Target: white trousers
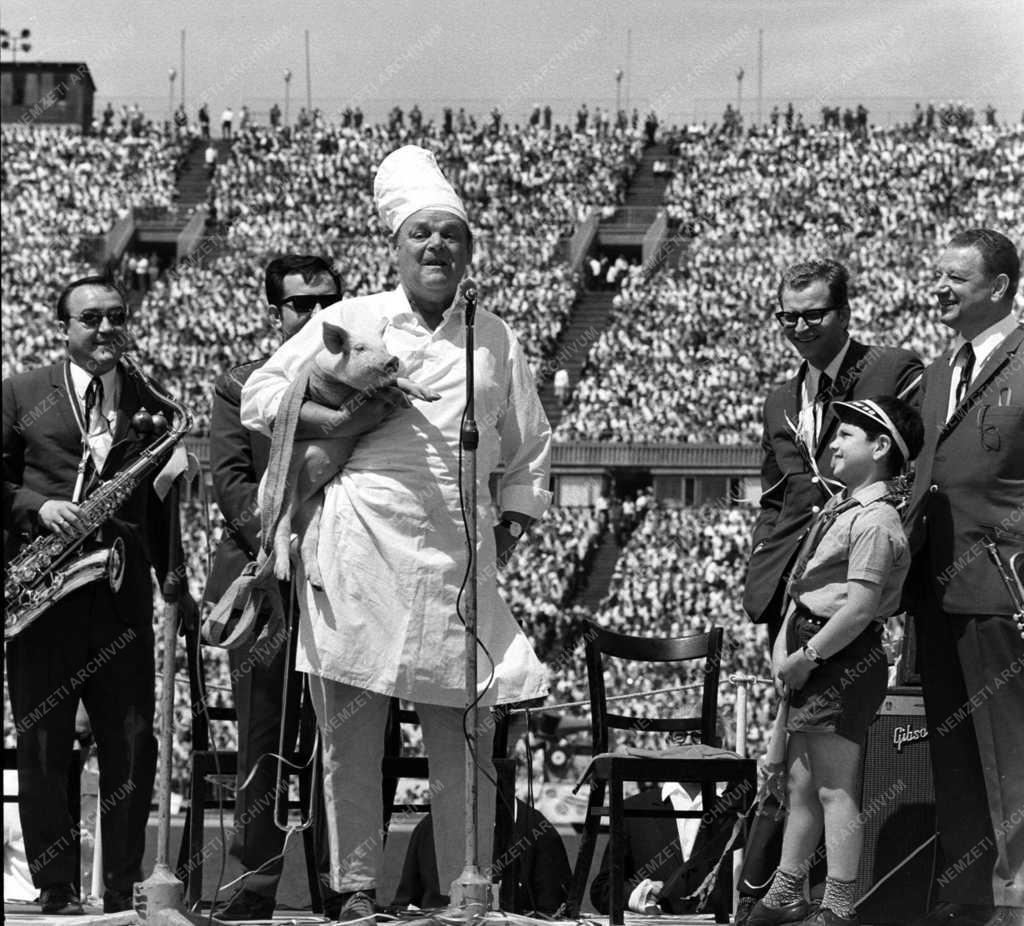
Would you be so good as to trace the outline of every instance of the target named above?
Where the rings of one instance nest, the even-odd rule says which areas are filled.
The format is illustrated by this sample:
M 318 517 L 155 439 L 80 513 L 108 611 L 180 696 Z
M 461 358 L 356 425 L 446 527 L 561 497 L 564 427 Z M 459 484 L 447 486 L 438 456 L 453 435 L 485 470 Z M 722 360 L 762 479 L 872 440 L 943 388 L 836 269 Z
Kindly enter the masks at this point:
M 344 892 L 375 889 L 383 855 L 382 809 L 382 764 L 389 697 L 310 674 L 310 690 L 321 735 L 324 772 L 325 811 L 329 842 L 332 889 Z M 465 738 L 463 732 L 463 709 L 416 703 L 430 768 L 430 796 L 439 881 L 443 893 L 462 872 L 465 861 L 465 820 L 468 810 L 465 789 Z M 487 709 L 481 711 L 477 732 L 478 796 L 477 863 L 482 874 L 491 869 L 496 795 L 492 754 L 494 731 Z M 384 904 L 391 898 L 378 898 Z

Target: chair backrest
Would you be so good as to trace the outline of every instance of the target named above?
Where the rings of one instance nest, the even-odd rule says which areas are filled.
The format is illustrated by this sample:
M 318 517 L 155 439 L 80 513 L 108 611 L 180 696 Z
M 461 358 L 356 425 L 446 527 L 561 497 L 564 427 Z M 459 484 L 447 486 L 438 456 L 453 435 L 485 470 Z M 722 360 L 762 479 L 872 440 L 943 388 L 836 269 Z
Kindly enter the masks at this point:
M 646 733 L 663 732 L 682 734 L 697 734 L 702 743 L 717 746 L 716 726 L 723 629 L 713 626 L 708 632 L 673 638 L 651 638 L 626 635 L 607 630 L 589 621 L 585 635 L 588 681 L 591 700 L 591 722 L 594 755 L 609 750 L 609 730 L 616 729 Z M 609 711 L 605 681 L 605 657 L 651 663 L 684 662 L 703 659 L 700 715 L 693 714 L 669 717 L 636 717 Z

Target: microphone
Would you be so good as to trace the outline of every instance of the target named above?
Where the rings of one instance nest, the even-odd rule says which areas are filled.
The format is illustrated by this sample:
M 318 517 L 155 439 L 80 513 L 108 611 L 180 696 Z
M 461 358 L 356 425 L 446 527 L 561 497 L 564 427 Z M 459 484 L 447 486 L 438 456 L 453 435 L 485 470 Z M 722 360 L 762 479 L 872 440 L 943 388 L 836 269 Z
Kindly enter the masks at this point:
M 475 281 L 471 278 L 464 278 L 460 285 L 460 291 L 466 306 L 466 325 L 474 325 L 476 306 L 477 308 L 477 287 Z

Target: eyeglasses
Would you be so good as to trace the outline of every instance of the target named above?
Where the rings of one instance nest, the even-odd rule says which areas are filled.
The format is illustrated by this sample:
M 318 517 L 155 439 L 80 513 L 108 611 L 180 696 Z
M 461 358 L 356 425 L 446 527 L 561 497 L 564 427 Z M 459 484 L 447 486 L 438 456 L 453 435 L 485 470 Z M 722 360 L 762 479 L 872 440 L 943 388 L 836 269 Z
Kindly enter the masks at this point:
M 801 319 L 810 327 L 820 325 L 828 313 L 839 310 L 839 307 L 829 307 L 810 309 L 803 312 L 795 312 L 779 311 L 775 313 L 775 317 L 782 326 L 788 328 L 795 328 Z
M 128 312 L 123 307 L 104 311 L 93 309 L 88 309 L 75 316 L 69 316 L 70 319 L 76 320 L 86 328 L 98 328 L 101 324 L 105 317 L 113 327 L 119 327 L 124 325 L 128 318 Z
M 325 308 L 339 301 L 343 298 L 339 292 L 330 294 L 301 294 L 290 296 L 281 300 L 279 307 L 290 306 L 297 314 L 311 314 L 318 306 Z

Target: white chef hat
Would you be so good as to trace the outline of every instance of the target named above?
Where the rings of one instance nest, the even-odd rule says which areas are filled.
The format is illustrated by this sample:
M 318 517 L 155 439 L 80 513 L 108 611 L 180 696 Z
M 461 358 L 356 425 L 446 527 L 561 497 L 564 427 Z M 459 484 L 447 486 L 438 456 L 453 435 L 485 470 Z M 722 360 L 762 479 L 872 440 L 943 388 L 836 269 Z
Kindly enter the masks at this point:
M 406 145 L 392 152 L 379 164 L 374 181 L 374 199 L 381 221 L 394 234 L 409 216 L 422 209 L 430 208 L 450 213 L 469 225 L 468 217 L 462 201 L 441 171 L 433 153 L 417 145 Z

